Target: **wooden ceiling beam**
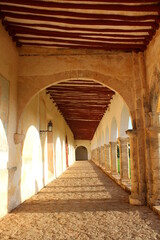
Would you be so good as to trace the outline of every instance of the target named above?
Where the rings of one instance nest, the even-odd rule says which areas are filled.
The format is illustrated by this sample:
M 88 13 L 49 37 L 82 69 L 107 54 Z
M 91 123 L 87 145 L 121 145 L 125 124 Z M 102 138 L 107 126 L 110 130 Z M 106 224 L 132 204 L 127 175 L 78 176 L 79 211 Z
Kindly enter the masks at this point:
M 89 111 L 88 108 L 84 109 L 86 108 L 82 109 L 78 108 L 79 109 L 73 108 L 75 109 L 67 109 L 67 110 L 59 108 L 63 113 L 63 116 L 64 114 L 67 118 L 67 116 L 71 116 L 75 118 L 75 117 L 84 116 L 81 118 L 91 117 L 92 120 L 92 116 L 90 116 L 91 111 L 92 113 L 92 115 L 95 116 L 100 116 L 101 114 L 103 115 L 105 110 L 107 107 L 107 106 L 103 108 L 91 108 Z M 88 111 L 88 113 L 85 112 Z
M 56 94 L 50 94 L 51 98 L 62 101 L 69 100 L 75 100 L 86 99 L 84 98 L 89 99 L 96 99 L 94 98 L 98 99 L 100 97 L 101 99 L 105 99 L 104 100 L 109 98 L 113 96 L 113 94 L 109 94 L 101 92 L 98 95 L 98 92 L 96 92 L 93 94 L 88 94 L 88 95 L 87 97 L 87 93 L 79 92 L 73 92 L 72 91 L 73 95 L 71 94 L 67 94 L 64 92 L 62 92 L 58 94 L 54 93 Z
M 101 96 L 101 95 L 100 93 L 98 97 L 98 95 L 95 97 L 89 97 L 89 95 L 87 99 L 87 95 L 80 97 L 82 96 L 73 96 L 73 99 L 72 97 L 68 98 L 65 98 L 65 96 L 61 97 L 62 98 L 56 97 L 55 98 L 53 97 L 50 98 L 52 99 L 59 103 L 68 103 L 73 102 L 71 103 L 75 102 L 78 103 L 76 102 L 81 102 L 81 101 L 86 103 L 87 102 L 91 101 L 96 102 L 97 100 L 106 101 L 109 99 L 111 99 L 112 96 Z
M 86 124 L 86 121 L 89 125 L 96 126 L 97 125 L 97 121 L 99 120 L 91 120 L 87 121 L 81 120 L 76 121 L 78 120 L 73 120 L 70 118 L 69 117 L 67 121 L 71 123 L 69 124 L 72 124 L 74 128 L 75 127 L 77 123 L 78 124 L 80 125 L 78 126 Z
M 101 86 L 99 85 L 94 85 L 96 86 L 89 85 L 79 86 L 79 85 L 75 83 L 76 84 L 74 84 L 71 86 L 68 85 L 67 87 L 67 84 L 62 85 L 58 84 L 51 87 L 49 87 L 45 90 L 48 92 L 49 91 L 81 91 L 79 92 L 83 91 L 87 91 L 87 93 L 90 89 L 91 92 L 98 91 L 96 92 L 103 91 L 107 93 L 110 92 L 108 93 L 113 93 L 115 92 L 111 90 L 106 87 L 105 88 L 102 84 Z
M 73 31 L 74 31 L 78 32 L 75 34 L 88 35 L 95 35 L 99 36 L 100 33 L 103 36 L 105 36 L 105 33 L 116 33 L 131 34 L 131 32 L 134 38 L 133 32 L 134 33 L 141 33 L 141 36 L 146 36 L 146 33 L 151 34 L 153 31 L 153 29 L 146 28 L 134 29 L 99 29 L 85 28 L 85 29 L 81 27 L 77 26 L 79 27 L 60 26 L 51 24 L 35 23 L 25 23 L 15 22 L 3 19 L 3 24 L 6 26 L 10 26 L 14 28 L 19 26 L 20 27 L 24 27 L 28 29 L 31 29 L 27 27 L 31 27 L 33 28 L 37 27 L 44 28 L 54 29 L 54 35 L 59 33 L 64 33 L 68 32 L 73 33 Z M 62 30 L 65 32 L 60 32 L 55 30 Z M 49 31 L 48 31 L 49 33 L 51 32 Z M 107 35 L 108 37 L 108 34 Z
M 99 94 L 101 99 L 106 99 L 111 97 L 115 94 L 110 94 L 103 92 L 99 92 L 98 94 L 98 91 L 93 93 L 91 92 L 89 92 L 87 96 L 87 92 L 74 92 L 68 93 L 70 92 L 66 93 L 64 92 L 56 93 L 56 91 L 53 95 L 53 93 L 50 93 L 51 98 L 58 100 L 58 99 L 63 101 L 64 100 L 68 100 L 66 99 L 71 100 L 69 99 L 79 100 L 79 98 L 86 97 L 88 99 L 90 99 L 99 98 Z
M 45 7 L 49 8 L 72 9 L 78 9 L 97 10 L 117 11 L 126 11 L 145 12 L 157 12 L 160 10 L 160 6 L 159 2 L 152 4 L 145 4 L 137 5 L 117 4 L 110 4 L 106 3 L 100 4 L 95 3 L 89 4 L 85 2 L 86 3 L 80 3 L 62 2 L 58 2 L 44 1 L 26 0 L 28 1 L 20 0 L 1 0 L 1 3 L 9 3 L 16 4 L 24 6 L 24 5 L 29 6 L 35 7 L 38 6 L 43 8 Z
M 118 51 L 122 50 L 125 51 L 130 51 L 130 52 L 135 50 L 136 51 L 144 51 L 146 48 L 146 46 L 141 44 L 109 44 L 105 46 L 103 44 L 98 46 L 96 44 L 96 46 L 91 44 L 89 45 L 84 45 L 86 44 L 81 45 L 65 44 L 61 44 L 55 43 L 57 44 L 38 43 L 30 43 L 20 42 L 21 45 L 33 46 L 50 47 L 68 48 L 77 49 L 101 49 L 109 51 L 117 50 Z
M 140 38 L 128 39 L 123 39 L 107 38 L 104 39 L 100 38 L 91 38 L 87 37 L 83 38 L 83 41 L 81 41 L 74 39 L 76 40 L 72 40 L 60 39 L 55 37 L 54 39 L 54 37 L 46 39 L 47 38 L 30 37 L 21 36 L 19 37 L 15 37 L 15 40 L 20 41 L 26 40 L 29 41 L 43 41 L 52 42 L 52 44 L 55 40 L 56 41 L 64 43 L 69 43 L 74 41 L 74 42 L 79 44 L 84 43 L 89 43 L 91 39 L 91 43 L 93 41 L 98 41 L 103 43 L 112 42 L 129 42 L 127 43 L 133 42 L 131 43 L 137 42 L 141 42 L 145 44 L 150 41 L 143 38 L 141 40 Z
M 44 21 L 56 23 L 61 23 L 65 24 L 78 25 L 83 26 L 81 25 L 98 26 L 96 25 L 105 26 L 136 26 L 134 27 L 140 26 L 145 27 L 143 26 L 148 26 L 154 28 L 152 29 L 157 29 L 158 27 L 158 23 L 155 22 L 157 21 L 129 21 L 125 20 L 120 21 L 114 20 L 102 20 L 104 19 L 99 20 L 95 19 L 97 20 L 76 19 L 58 18 L 55 17 L 34 15 L 16 13 L 6 12 L 3 14 L 7 17 L 24 20 Z M 99 6 L 98 4 L 97 6 Z
M 95 42 L 91 41 L 86 41 L 72 40 L 59 39 L 59 40 L 55 41 L 57 42 L 51 41 L 51 45 L 57 44 L 59 43 L 66 44 L 64 43 L 69 44 L 71 44 L 83 46 L 101 47 L 105 48 L 111 46 L 110 50 L 113 46 L 114 47 L 118 48 L 116 46 L 116 42 L 113 41 L 113 43 L 110 41 L 109 43 L 108 41 L 104 42 L 97 42 L 95 39 Z M 138 41 L 138 42 L 133 40 L 130 44 L 130 40 L 129 42 L 125 42 L 125 41 L 121 43 L 121 41 L 117 44 L 120 46 L 124 46 L 124 47 L 128 45 L 129 45 L 133 46 L 134 44 L 134 48 L 136 46 L 140 47 L 139 46 L 143 47 L 141 46 L 145 45 L 149 43 L 146 41 Z M 16 39 L 21 43 L 24 44 L 31 43 L 33 42 L 27 41 L 29 42 L 19 39 L 21 38 Z M 34 45 L 39 43 L 40 45 L 46 44 L 47 40 L 43 44 L 43 40 L 41 44 L 41 40 L 39 40 L 39 42 L 34 41 L 33 44 Z
M 84 102 L 84 104 L 79 103 L 81 102 L 73 104 L 72 105 L 72 107 L 75 107 L 75 109 L 78 104 L 79 106 L 79 108 L 77 106 L 77 109 L 81 108 L 84 108 L 85 110 L 85 105 L 91 106 L 98 106 L 96 107 L 103 105 L 107 106 L 105 105 L 109 104 L 109 100 L 105 102 L 101 102 L 101 101 L 96 105 L 96 102 Z M 64 107 L 62 107 L 62 104 L 56 103 L 58 107 L 65 110 L 65 107 L 67 109 L 71 107 L 70 105 L 69 107 L 64 101 L 63 105 L 64 103 Z M 87 106 L 86 107 L 87 109 Z
M 160 16 L 158 15 L 152 14 L 148 15 L 132 16 L 125 14 L 127 15 L 111 14 L 106 14 L 100 13 L 102 14 L 92 13 L 84 13 L 69 11 L 59 11 L 52 9 L 53 10 L 46 9 L 42 9 L 32 8 L 24 6 L 24 7 L 12 5 L 7 5 L 3 3 L 0 2 L 0 9 L 5 15 L 5 11 L 10 12 L 21 12 L 29 14 L 37 14 L 42 15 L 59 16 L 69 17 L 80 18 L 84 18 L 91 19 L 89 18 L 96 19 L 108 19 L 132 21 L 139 21 L 154 20 L 158 21 L 160 20 Z
M 146 3 L 153 3 L 151 4 L 157 3 L 158 5 L 159 1 L 157 0 L 115 0 L 114 3 L 118 3 L 122 4 L 126 3 L 124 4 L 131 3 L 129 4 L 135 3 L 139 4 Z M 0 2 L 4 2 L 12 4 L 18 4 L 18 2 L 14 0 L 4 0 Z M 113 0 L 100 0 L 99 3 L 113 3 Z M 86 4 L 86 0 L 76 0 L 76 2 L 85 2 Z M 99 0 L 87 0 L 87 2 L 96 2 Z M 74 2 L 74 0 L 70 0 L 69 2 Z M 21 4 L 21 2 L 23 1 L 19 1 L 20 6 Z M 27 2 L 29 2 L 28 0 Z

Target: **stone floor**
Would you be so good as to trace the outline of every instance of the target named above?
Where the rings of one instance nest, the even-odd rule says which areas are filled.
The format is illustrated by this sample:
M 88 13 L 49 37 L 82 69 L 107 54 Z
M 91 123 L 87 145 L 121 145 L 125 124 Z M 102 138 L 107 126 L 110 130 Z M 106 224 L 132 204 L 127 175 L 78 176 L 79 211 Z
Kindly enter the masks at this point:
M 0 221 L 0 239 L 10 239 L 33 240 L 37 239 L 50 240 L 74 240 L 81 239 L 79 240 L 95 239 L 99 240 L 104 239 L 118 240 L 123 239 L 123 240 L 132 239 L 137 240 L 160 239 L 160 217 L 153 212 L 146 206 L 138 207 L 129 205 L 128 200 L 128 194 L 113 182 L 98 168 L 91 162 L 83 161 L 85 162 L 77 162 L 62 175 L 51 183 L 32 198 L 26 201 L 11 213 L 9 214 Z

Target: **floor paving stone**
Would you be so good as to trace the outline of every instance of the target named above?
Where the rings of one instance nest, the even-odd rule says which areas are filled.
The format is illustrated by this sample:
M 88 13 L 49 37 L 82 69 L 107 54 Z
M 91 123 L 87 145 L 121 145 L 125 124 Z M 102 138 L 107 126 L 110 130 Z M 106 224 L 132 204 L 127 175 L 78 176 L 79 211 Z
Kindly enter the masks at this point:
M 59 177 L 44 188 L 36 195 L 23 203 L 0 221 L 0 239 L 4 240 L 8 239 L 31 240 L 83 240 L 94 239 L 99 240 L 103 239 L 110 240 L 124 240 L 133 239 L 137 240 L 160 239 L 160 217 L 153 212 L 152 210 L 145 206 L 131 206 L 128 201 L 129 195 L 122 189 L 118 186 L 95 165 L 89 161 L 78 161 Z

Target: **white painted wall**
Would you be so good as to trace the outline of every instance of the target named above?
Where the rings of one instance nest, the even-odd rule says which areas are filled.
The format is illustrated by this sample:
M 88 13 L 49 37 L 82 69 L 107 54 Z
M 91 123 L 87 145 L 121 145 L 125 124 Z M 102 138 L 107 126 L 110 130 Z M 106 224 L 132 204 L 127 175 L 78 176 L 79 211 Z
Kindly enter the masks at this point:
M 21 165 L 20 169 L 21 173 L 21 186 L 20 184 L 21 192 L 21 202 L 22 202 L 38 192 L 41 188 L 55 178 L 61 175 L 66 169 L 66 159 L 65 140 L 67 135 L 69 149 L 68 154 L 69 166 L 73 164 L 75 160 L 74 138 L 73 134 L 66 123 L 64 119 L 50 99 L 49 95 L 46 95 L 45 90 L 44 90 L 35 97 L 30 103 L 25 110 L 21 122 L 21 132 L 26 135 L 24 142 L 22 154 L 22 158 L 19 162 Z M 47 130 L 47 123 L 51 120 L 53 124 L 53 166 L 54 172 L 50 172 L 48 166 L 47 134 L 48 133 L 39 134 L 39 130 Z

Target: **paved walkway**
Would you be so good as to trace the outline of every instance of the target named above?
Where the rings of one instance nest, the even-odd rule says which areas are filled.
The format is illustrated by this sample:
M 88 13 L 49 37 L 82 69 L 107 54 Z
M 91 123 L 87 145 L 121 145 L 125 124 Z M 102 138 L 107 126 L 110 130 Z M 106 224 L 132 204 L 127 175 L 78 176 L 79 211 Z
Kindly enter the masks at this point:
M 128 200 L 128 194 L 125 192 L 111 180 L 98 168 L 91 162 L 83 161 L 85 162 L 77 162 L 62 175 L 43 189 L 36 195 L 25 202 L 11 213 L 9 214 L 0 221 L 0 239 L 7 239 L 34 240 L 36 239 L 41 240 L 75 240 L 79 239 L 81 240 L 94 239 L 99 240 L 103 239 L 122 240 L 132 239 L 137 240 L 160 239 L 160 218 L 147 207 L 138 207 L 129 205 Z

